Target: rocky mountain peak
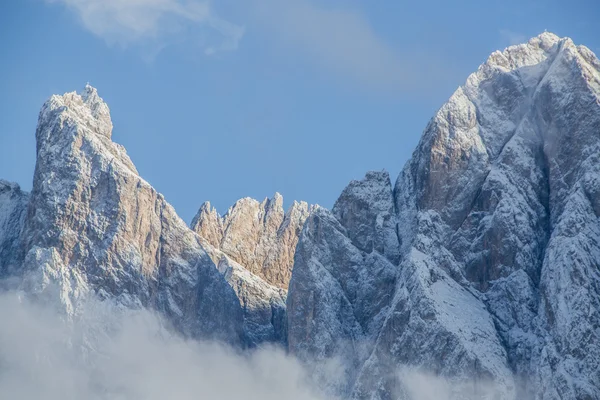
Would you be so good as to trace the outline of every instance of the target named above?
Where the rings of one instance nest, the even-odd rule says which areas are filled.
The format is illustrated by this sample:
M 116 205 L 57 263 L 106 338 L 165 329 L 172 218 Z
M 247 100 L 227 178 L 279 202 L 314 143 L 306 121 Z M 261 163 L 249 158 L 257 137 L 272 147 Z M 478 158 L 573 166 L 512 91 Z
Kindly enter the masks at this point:
M 376 250 L 387 257 L 394 263 L 399 262 L 399 244 L 396 229 L 397 225 L 391 181 L 388 171 L 375 172 L 370 170 L 365 176 L 363 180 L 354 180 L 345 188 L 332 209 L 333 214 L 340 223 L 346 228 L 350 238 L 355 246 L 362 251 L 370 252 Z
M 211 206 L 210 202 L 206 201 L 201 206 L 198 212 L 192 221 L 190 227 L 194 231 L 209 242 L 214 247 L 218 249 L 223 237 L 223 222 L 221 217 L 215 208 Z
M 82 92 L 51 97 L 41 109 L 37 130 L 37 158 L 32 193 L 24 193 L 17 185 L 0 180 L 0 275 L 22 277 L 22 288 L 34 297 L 56 301 L 70 315 L 77 314 L 79 305 L 92 295 L 126 307 L 146 307 L 162 313 L 182 334 L 196 338 L 214 338 L 245 347 L 268 342 L 287 344 L 289 352 L 310 364 L 313 372 L 323 378 L 331 376 L 331 359 L 339 361 L 331 387 L 336 398 L 388 400 L 407 397 L 403 371 L 423 371 L 452 383 L 445 394 L 452 399 L 598 399 L 600 390 L 600 62 L 589 49 L 546 32 L 525 43 L 493 53 L 433 116 L 412 156 L 393 185 L 387 172 L 368 172 L 363 179 L 351 181 L 330 210 L 296 201 L 285 211 L 280 193 L 264 200 L 240 199 L 222 216 L 206 201 L 188 228 L 159 192 L 141 178 L 123 148 L 111 140 L 112 124 L 108 107 L 89 84 Z
M 422 139 L 391 190 L 384 175 L 369 174 L 361 181 L 350 182 L 331 212 L 319 209 L 308 219 L 299 242 L 288 298 L 289 351 L 311 361 L 336 356 L 348 361 L 343 389 L 347 397 L 389 399 L 402 392 L 403 382 L 388 373 L 399 365 L 419 369 L 425 366 L 435 374 L 474 385 L 449 398 L 557 399 L 600 398 L 600 337 L 597 329 L 600 319 L 600 299 L 598 263 L 600 259 L 600 62 L 589 49 L 547 32 L 526 42 L 494 53 L 467 80 L 436 113 L 424 131 Z M 386 252 L 398 248 L 397 264 Z
M 78 304 L 92 294 L 129 307 L 147 307 L 162 312 L 183 334 L 194 337 L 211 337 L 237 344 L 243 343 L 242 311 L 234 291 L 219 272 L 204 248 L 200 237 L 187 227 L 164 197 L 140 177 L 124 148 L 111 140 L 112 124 L 108 107 L 89 84 L 81 93 L 74 92 L 53 96 L 42 106 L 36 131 L 37 155 L 33 187 L 19 241 L 21 260 L 29 291 L 42 297 L 56 292 L 57 301 L 70 314 L 78 313 Z
M 201 206 L 191 225 L 192 229 L 233 260 L 270 284 L 283 289 L 287 289 L 293 264 L 293 260 L 296 244 L 304 222 L 308 215 L 310 208 L 306 202 L 294 202 L 290 208 L 284 213 L 283 198 L 278 192 L 271 198 L 266 198 L 261 202 L 251 198 L 244 198 L 237 201 L 222 217 L 206 203 Z

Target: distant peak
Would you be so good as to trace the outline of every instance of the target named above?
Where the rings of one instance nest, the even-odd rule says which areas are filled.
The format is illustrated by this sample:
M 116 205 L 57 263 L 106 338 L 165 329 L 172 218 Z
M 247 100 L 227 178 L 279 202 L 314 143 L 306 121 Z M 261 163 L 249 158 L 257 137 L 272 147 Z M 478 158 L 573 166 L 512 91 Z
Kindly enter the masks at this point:
M 265 199 L 265 205 L 267 209 L 275 208 L 283 210 L 283 197 L 279 192 L 275 192 L 275 193 L 271 199 Z
M 384 169 L 380 171 L 372 171 L 374 170 L 368 171 L 365 175 L 364 181 L 365 180 L 381 180 L 388 181 L 390 180 L 390 176 L 388 171 Z
M 20 187 L 17 183 L 8 181 L 3 179 L 0 179 L 0 192 L 7 191 L 21 191 Z

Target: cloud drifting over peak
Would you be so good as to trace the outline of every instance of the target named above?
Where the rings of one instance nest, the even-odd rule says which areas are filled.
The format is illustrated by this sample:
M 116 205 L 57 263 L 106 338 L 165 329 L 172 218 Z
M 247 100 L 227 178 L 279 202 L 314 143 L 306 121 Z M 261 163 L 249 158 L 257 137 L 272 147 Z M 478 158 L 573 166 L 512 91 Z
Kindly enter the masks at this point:
M 178 36 L 192 34 L 198 36 L 203 42 L 203 46 L 206 54 L 212 54 L 219 51 L 235 50 L 244 33 L 244 28 L 221 18 L 215 13 L 208 1 L 188 0 L 45 0 L 49 3 L 61 4 L 71 11 L 77 16 L 84 27 L 95 35 L 106 40 L 110 44 L 118 44 L 124 46 L 149 42 L 163 46 L 173 40 L 178 40 Z

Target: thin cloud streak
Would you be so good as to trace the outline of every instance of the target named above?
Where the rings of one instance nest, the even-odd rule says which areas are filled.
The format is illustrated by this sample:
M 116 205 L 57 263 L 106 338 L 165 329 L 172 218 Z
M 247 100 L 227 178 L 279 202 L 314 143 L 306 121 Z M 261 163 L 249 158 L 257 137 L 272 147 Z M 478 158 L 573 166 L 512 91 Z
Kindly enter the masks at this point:
M 160 0 L 46 0 L 47 3 L 62 5 L 75 14 L 84 28 L 111 45 L 115 44 L 125 47 L 136 44 L 151 44 L 158 48 L 164 47 L 173 41 L 177 41 L 182 36 L 211 36 L 211 43 L 204 44 L 205 54 L 213 54 L 220 51 L 229 51 L 237 49 L 239 42 L 244 34 L 244 27 L 234 24 L 219 17 L 214 11 L 208 1 Z
M 338 78 L 342 78 L 346 81 L 372 90 L 396 93 L 400 91 L 415 91 L 432 88 L 453 75 L 450 67 L 435 55 L 413 51 L 403 51 L 389 43 L 376 32 L 362 13 L 357 10 L 337 8 L 325 8 L 309 0 L 290 0 L 285 2 L 274 0 L 255 0 L 257 18 L 261 27 L 269 31 L 272 39 L 297 52 L 302 54 L 312 63 L 327 70 Z

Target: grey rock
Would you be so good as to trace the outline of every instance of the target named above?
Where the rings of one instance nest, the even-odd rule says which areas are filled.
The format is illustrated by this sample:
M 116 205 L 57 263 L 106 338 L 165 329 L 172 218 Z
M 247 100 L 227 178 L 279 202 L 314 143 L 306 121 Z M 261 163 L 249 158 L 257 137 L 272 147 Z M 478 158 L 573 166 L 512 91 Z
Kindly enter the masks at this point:
M 19 249 L 19 237 L 24 223 L 29 197 L 28 193 L 22 191 L 19 186 L 15 183 L 0 180 L 0 277 L 6 277 L 12 275 L 20 267 L 18 259 Z

